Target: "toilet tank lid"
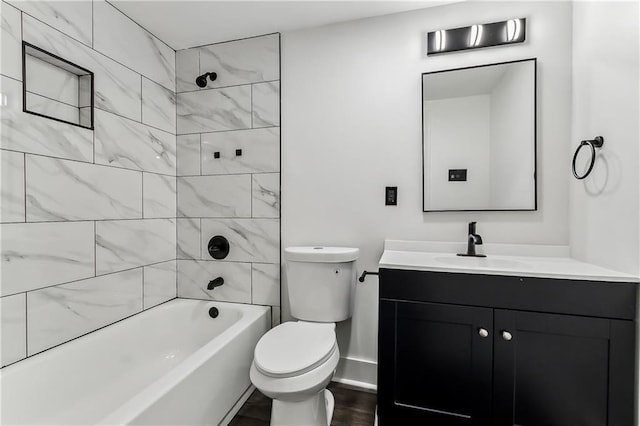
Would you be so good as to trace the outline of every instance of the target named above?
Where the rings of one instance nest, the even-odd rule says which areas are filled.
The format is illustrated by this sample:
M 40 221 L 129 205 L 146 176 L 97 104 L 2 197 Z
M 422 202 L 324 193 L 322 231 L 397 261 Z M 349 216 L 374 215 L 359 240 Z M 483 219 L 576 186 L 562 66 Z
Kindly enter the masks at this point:
M 302 262 L 336 263 L 355 261 L 359 256 L 359 248 L 337 247 L 311 246 L 298 246 L 296 247 L 289 247 L 285 248 L 285 257 L 287 261 Z

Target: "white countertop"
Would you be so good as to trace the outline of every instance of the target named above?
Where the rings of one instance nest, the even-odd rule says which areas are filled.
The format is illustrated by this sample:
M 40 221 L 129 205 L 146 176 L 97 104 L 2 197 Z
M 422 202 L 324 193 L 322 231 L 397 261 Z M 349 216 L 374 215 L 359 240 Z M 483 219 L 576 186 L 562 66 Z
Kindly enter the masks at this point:
M 569 249 L 565 246 L 520 245 L 504 244 L 485 244 L 477 247 L 477 252 L 487 254 L 486 258 L 457 257 L 456 253 L 466 253 L 466 243 L 425 242 L 386 240 L 385 249 L 379 263 L 379 268 L 459 273 L 519 276 L 564 279 L 623 282 L 640 282 L 640 277 L 604 268 L 568 257 Z

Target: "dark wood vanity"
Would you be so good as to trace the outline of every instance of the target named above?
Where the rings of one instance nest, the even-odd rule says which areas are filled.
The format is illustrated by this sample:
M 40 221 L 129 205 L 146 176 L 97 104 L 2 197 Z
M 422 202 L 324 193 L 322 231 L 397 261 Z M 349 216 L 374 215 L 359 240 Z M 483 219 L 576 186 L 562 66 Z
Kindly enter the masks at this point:
M 634 402 L 637 284 L 630 282 L 612 282 L 390 269 L 381 268 L 379 299 L 378 402 L 379 426 L 403 425 L 570 426 L 632 426 L 634 417 Z

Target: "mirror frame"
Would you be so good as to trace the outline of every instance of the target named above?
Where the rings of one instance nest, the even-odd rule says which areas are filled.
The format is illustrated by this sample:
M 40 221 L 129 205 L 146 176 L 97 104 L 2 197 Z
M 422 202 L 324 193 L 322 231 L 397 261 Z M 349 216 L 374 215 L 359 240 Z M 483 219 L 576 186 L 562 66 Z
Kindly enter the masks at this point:
M 421 127 L 422 142 L 421 146 L 422 150 L 422 209 L 423 213 L 449 212 L 511 212 L 520 211 L 529 212 L 538 210 L 538 190 L 537 179 L 538 151 L 537 146 L 538 124 L 537 119 L 538 113 L 537 109 L 538 107 L 537 94 L 538 90 L 537 71 L 537 57 L 508 61 L 482 64 L 464 67 L 454 68 L 425 72 L 421 74 L 421 89 L 420 93 L 421 105 Z M 534 171 L 533 175 L 534 195 L 534 204 L 533 208 L 527 209 L 449 209 L 425 210 L 425 160 L 424 119 L 424 77 L 425 75 L 479 68 L 490 66 L 510 64 L 533 61 L 533 71 L 534 83 L 533 92 L 534 112 L 533 117 Z

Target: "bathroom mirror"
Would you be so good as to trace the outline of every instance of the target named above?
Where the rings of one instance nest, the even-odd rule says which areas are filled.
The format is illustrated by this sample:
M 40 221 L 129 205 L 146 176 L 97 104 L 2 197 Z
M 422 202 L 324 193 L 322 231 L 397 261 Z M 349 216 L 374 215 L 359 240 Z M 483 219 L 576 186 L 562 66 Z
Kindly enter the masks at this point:
M 537 210 L 536 181 L 536 58 L 427 73 L 422 74 L 423 136 L 423 211 L 464 211 Z

